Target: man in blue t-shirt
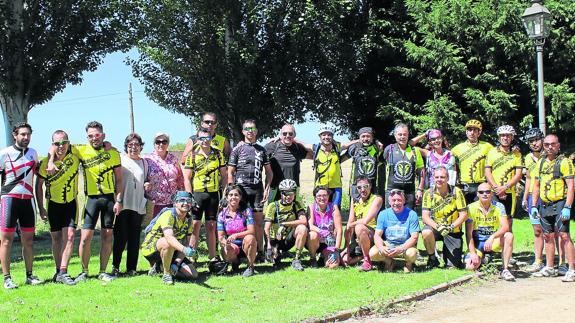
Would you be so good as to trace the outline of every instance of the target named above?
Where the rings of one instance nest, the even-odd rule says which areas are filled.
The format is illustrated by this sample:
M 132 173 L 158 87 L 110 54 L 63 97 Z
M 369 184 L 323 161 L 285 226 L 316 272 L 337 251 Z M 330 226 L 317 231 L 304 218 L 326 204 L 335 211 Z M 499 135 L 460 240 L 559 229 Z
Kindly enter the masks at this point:
M 378 215 L 374 239 L 374 244 L 369 253 L 372 261 L 383 261 L 386 271 L 391 271 L 394 265 L 393 258 L 403 258 L 405 261 L 404 272 L 412 272 L 414 264 L 417 258 L 417 251 L 416 247 L 420 229 L 417 213 L 405 206 L 405 195 L 403 191 L 398 189 L 394 189 L 389 192 L 389 196 L 388 201 L 391 207 L 381 211 Z

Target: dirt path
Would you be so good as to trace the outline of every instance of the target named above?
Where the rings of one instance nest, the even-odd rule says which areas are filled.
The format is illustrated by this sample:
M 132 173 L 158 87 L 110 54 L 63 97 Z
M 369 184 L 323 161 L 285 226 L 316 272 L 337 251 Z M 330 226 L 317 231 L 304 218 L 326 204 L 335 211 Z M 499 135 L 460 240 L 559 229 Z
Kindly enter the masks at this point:
M 475 323 L 483 321 L 488 322 L 573 322 L 575 319 L 573 315 L 573 298 L 575 294 L 575 283 L 562 283 L 559 278 L 523 278 L 511 283 L 502 281 L 484 281 L 452 289 L 443 293 L 439 293 L 420 302 L 400 308 L 397 312 L 383 317 L 368 317 L 361 320 L 350 320 L 349 322 L 465 322 Z

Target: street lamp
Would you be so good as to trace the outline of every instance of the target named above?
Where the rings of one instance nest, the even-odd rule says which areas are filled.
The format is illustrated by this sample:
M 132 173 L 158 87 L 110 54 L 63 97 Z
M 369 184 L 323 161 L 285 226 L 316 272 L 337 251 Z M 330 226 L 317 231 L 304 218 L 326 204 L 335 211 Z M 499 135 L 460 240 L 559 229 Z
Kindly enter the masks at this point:
M 544 97 L 543 57 L 543 47 L 545 40 L 549 35 L 552 22 L 552 17 L 548 9 L 542 5 L 540 0 L 533 0 L 531 7 L 527 8 L 522 16 L 523 22 L 528 36 L 535 41 L 537 56 L 538 82 L 538 100 L 539 128 L 546 134 L 545 106 Z

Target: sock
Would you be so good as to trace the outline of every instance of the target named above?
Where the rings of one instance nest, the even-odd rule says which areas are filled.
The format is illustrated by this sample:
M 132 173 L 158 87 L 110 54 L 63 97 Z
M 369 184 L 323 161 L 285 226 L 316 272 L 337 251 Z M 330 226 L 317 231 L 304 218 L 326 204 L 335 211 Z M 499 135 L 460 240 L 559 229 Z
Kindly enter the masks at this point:
M 11 279 L 11 275 L 10 274 L 6 274 L 5 276 L 4 274 L 4 279 L 5 281 L 9 279 Z
M 295 259 L 299 259 L 300 255 L 302 250 L 300 249 L 296 249 Z
M 431 254 L 430 256 L 429 254 L 429 259 L 433 260 L 437 258 L 436 257 L 435 254 Z
M 32 271 L 26 271 L 26 277 L 28 277 L 32 276 Z
M 59 271 L 57 272 L 60 274 L 66 274 L 67 272 L 67 267 L 61 267 Z

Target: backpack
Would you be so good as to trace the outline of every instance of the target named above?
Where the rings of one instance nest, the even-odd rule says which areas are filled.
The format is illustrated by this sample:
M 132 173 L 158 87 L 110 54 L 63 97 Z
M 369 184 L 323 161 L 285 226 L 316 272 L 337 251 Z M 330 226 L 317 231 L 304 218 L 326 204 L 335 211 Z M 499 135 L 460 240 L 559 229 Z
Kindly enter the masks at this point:
M 553 166 L 553 175 L 552 179 L 555 180 L 561 178 L 561 168 L 560 170 L 561 163 L 564 157 L 563 155 L 559 155 L 555 160 L 555 162 Z M 539 176 L 541 176 L 541 173 L 545 159 L 546 158 L 542 158 L 540 162 L 539 169 Z
M 174 221 L 176 221 L 177 215 L 174 207 L 165 207 L 157 213 L 144 230 L 144 235 L 146 235 L 150 232 L 151 232 L 155 224 L 158 220 L 159 218 L 165 211 L 170 210 L 172 215 L 174 219 Z

